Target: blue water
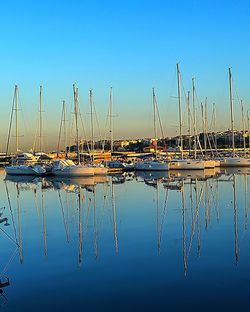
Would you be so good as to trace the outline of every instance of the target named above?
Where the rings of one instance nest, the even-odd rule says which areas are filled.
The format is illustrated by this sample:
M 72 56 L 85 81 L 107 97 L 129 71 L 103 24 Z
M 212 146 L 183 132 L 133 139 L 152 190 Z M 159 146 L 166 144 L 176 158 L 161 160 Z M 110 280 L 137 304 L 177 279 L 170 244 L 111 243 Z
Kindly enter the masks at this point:
M 0 195 L 1 219 L 7 218 L 7 226 L 4 220 L 0 225 L 0 276 L 2 285 L 0 297 L 1 310 L 10 311 L 192 311 L 236 311 L 242 309 L 248 310 L 250 287 L 250 256 L 249 203 L 250 176 L 234 171 L 209 177 L 193 174 L 193 179 L 182 174 L 182 178 L 173 179 L 171 182 L 177 189 L 166 188 L 169 181 L 166 177 L 157 181 L 151 177 L 147 184 L 143 176 L 135 177 L 132 172 L 123 183 L 119 183 L 119 178 L 109 177 L 100 181 L 77 179 L 73 180 L 27 179 L 5 179 L 4 171 L 0 171 Z

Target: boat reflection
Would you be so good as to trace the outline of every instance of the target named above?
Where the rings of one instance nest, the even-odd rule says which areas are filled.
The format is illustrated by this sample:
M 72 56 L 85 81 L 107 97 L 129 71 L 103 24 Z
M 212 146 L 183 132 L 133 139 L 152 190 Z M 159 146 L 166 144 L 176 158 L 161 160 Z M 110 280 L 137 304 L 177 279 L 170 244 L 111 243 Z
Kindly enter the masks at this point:
M 173 178 L 192 179 L 206 180 L 207 179 L 216 177 L 220 176 L 220 168 L 214 167 L 216 168 L 212 168 L 203 170 L 175 170 L 169 171 L 169 177 Z
M 115 254 L 118 255 L 119 230 L 120 228 L 117 213 L 117 203 L 120 197 L 116 195 L 116 191 L 123 192 L 122 184 L 119 188 L 117 184 L 135 183 L 132 187 L 136 188 L 139 181 L 150 187 L 145 189 L 151 197 L 156 208 L 156 227 L 157 249 L 158 255 L 163 255 L 161 251 L 166 233 L 168 210 L 175 208 L 181 225 L 182 239 L 182 251 L 184 270 L 186 276 L 189 268 L 189 260 L 194 248 L 198 257 L 202 257 L 202 232 L 211 230 L 214 219 L 218 225 L 220 221 L 220 200 L 225 201 L 228 205 L 233 204 L 234 249 L 236 263 L 238 263 L 239 256 L 238 235 L 239 230 L 237 198 L 237 191 L 243 191 L 244 227 L 246 231 L 248 223 L 248 212 L 249 202 L 247 194 L 248 188 L 248 176 L 249 172 L 248 168 L 232 169 L 227 168 L 223 173 L 216 169 L 193 171 L 145 172 L 81 178 L 63 178 L 59 177 L 51 178 L 24 177 L 6 176 L 4 182 L 6 189 L 7 203 L 11 213 L 11 219 L 4 216 L 4 210 L 0 212 L 0 225 L 7 225 L 11 223 L 14 229 L 14 236 L 13 241 L 18 248 L 20 263 L 23 264 L 23 229 L 22 224 L 25 220 L 25 216 L 22 212 L 22 206 L 21 202 L 22 192 L 31 192 L 37 212 L 37 216 L 40 221 L 40 236 L 42 232 L 44 256 L 48 258 L 48 243 L 47 219 L 51 216 L 46 211 L 49 201 L 46 191 L 56 194 L 56 199 L 60 212 L 60 221 L 63 227 L 67 244 L 71 242 L 72 233 L 77 230 L 78 243 L 77 262 L 79 266 L 83 263 L 85 250 L 85 240 L 92 236 L 91 242 L 95 258 L 99 257 L 102 248 L 98 248 L 102 241 L 101 235 L 103 218 L 107 218 L 113 225 L 108 227 L 112 232 L 112 242 Z M 232 201 L 227 203 L 228 198 L 221 199 L 219 195 L 221 182 L 224 182 L 223 188 L 233 186 Z M 242 190 L 236 189 L 237 178 L 242 179 L 244 186 Z M 11 193 L 7 185 L 12 185 Z M 15 199 L 15 209 L 11 208 Z M 15 226 L 15 217 L 17 221 L 17 230 Z M 240 175 L 245 175 L 244 180 Z
M 246 167 L 225 167 L 227 168 L 223 168 L 222 173 L 226 175 L 233 175 L 233 174 L 237 175 L 241 174 L 246 175 L 250 175 L 250 168 Z

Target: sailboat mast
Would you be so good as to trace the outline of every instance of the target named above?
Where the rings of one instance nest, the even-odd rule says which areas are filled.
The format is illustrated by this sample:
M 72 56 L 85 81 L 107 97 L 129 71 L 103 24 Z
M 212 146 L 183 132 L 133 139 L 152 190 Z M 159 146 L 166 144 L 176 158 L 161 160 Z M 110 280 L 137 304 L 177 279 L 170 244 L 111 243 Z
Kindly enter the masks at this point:
M 230 112 L 231 124 L 232 140 L 233 158 L 235 155 L 235 149 L 234 132 L 234 119 L 233 108 L 233 104 L 232 87 L 232 77 L 231 68 L 229 68 L 229 87 L 230 95 L 229 93 L 230 97 Z
M 250 153 L 250 121 L 249 110 L 247 110 L 247 121 L 248 135 L 248 150 Z
M 156 89 L 152 88 L 153 102 L 153 119 L 154 135 L 154 140 L 155 154 L 156 159 L 157 157 L 157 136 L 156 121 L 156 103 L 155 94 L 155 90 Z
M 181 155 L 182 160 L 183 158 L 183 148 L 182 131 L 182 119 L 181 102 L 181 95 L 180 78 L 181 80 L 180 73 L 179 65 L 177 62 L 177 79 L 178 95 L 178 99 L 179 115 L 179 133 L 180 141 Z
M 110 131 L 109 129 L 110 133 L 110 151 L 112 154 L 113 150 L 113 126 L 112 119 L 113 115 L 112 117 L 113 111 L 112 113 L 113 109 L 113 91 L 112 87 L 110 87 L 109 102 L 109 125 Z
M 64 141 L 63 145 L 65 149 L 65 155 L 67 158 L 67 139 L 66 134 L 67 136 L 66 129 L 66 104 L 64 99 L 63 102 L 63 133 L 64 139 L 63 143 Z
M 73 85 L 74 101 L 74 110 L 75 118 L 76 134 L 76 144 L 77 154 L 77 158 L 78 164 L 80 164 L 80 160 L 79 145 L 79 140 L 78 123 L 78 93 L 75 85 Z
M 39 121 L 40 119 L 39 126 L 39 151 L 42 152 L 42 87 L 40 84 L 39 100 Z
M 202 125 L 203 139 L 204 151 L 205 149 L 205 124 L 204 111 L 204 107 L 202 101 L 201 104 L 201 109 L 202 121 Z
M 204 111 L 204 141 L 205 155 L 207 152 L 207 96 L 205 100 Z
M 16 93 L 17 89 L 15 88 L 18 86 L 15 86 L 14 94 L 13 99 L 11 113 L 10 121 L 9 124 L 8 135 L 6 147 L 6 157 L 8 154 L 9 147 L 11 134 L 13 119 L 13 117 L 15 109 Z
M 187 96 L 187 102 L 188 118 L 188 127 L 189 143 L 189 156 L 191 153 L 191 118 L 190 103 L 190 91 L 188 91 Z
M 93 95 L 92 88 L 89 92 L 90 106 L 90 110 L 91 110 L 90 114 L 91 118 L 91 146 L 92 160 L 94 160 L 94 132 L 93 115 Z
M 192 98 L 193 114 L 193 122 L 194 144 L 194 154 L 196 160 L 197 149 L 197 145 L 196 128 L 196 115 L 195 98 L 195 78 L 192 78 Z
M 116 255 L 118 255 L 118 244 L 117 229 L 117 225 L 116 218 L 117 220 L 116 211 L 116 205 L 115 190 L 113 181 L 111 179 L 111 195 L 112 203 L 113 219 L 113 227 L 114 239 Z
M 62 111 L 60 124 L 59 133 L 57 148 L 57 157 L 59 157 L 60 143 L 61 139 L 62 125 L 63 125 L 64 111 L 65 101 L 63 101 Z
M 214 134 L 215 148 L 217 152 L 217 134 L 216 130 L 217 132 L 216 127 L 216 107 L 214 102 L 213 104 L 213 113 L 214 119 L 213 126 L 214 130 L 213 128 Z
M 16 139 L 16 153 L 18 153 L 19 149 L 19 134 L 18 113 L 19 108 L 18 97 L 18 87 L 19 86 L 15 85 L 15 120 L 16 126 L 15 131 L 16 131 L 15 135 Z
M 245 134 L 245 130 L 244 115 L 244 107 L 242 99 L 240 102 L 241 104 L 241 111 L 242 125 L 243 129 L 242 127 L 243 137 L 243 142 L 244 154 L 246 157 L 246 145 Z

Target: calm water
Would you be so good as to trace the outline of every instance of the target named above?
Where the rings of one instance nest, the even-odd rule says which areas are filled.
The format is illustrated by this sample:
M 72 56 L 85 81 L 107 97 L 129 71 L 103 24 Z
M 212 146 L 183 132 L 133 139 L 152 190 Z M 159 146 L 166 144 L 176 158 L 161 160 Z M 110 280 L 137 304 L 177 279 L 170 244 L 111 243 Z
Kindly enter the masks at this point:
M 203 173 L 192 173 L 191 177 L 185 172 L 175 173 L 176 179 L 154 179 L 148 175 L 135 176 L 132 172 L 130 175 L 98 179 L 51 180 L 29 178 L 25 180 L 5 179 L 4 171 L 0 171 L 0 207 L 6 207 L 1 209 L 0 240 L 0 268 L 2 292 L 0 296 L 1 309 L 7 311 L 122 311 L 232 311 L 248 306 L 250 289 L 250 250 L 249 197 L 250 176 L 234 170 L 225 174 Z

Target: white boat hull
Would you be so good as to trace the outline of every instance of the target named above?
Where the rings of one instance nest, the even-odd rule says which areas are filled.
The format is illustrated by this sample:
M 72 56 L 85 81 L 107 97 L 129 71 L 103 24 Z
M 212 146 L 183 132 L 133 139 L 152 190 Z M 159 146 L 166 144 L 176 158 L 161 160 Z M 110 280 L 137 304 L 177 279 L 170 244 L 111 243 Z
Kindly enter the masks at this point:
M 192 160 L 175 160 L 170 162 L 169 165 L 169 169 L 172 170 L 202 170 L 205 168 L 204 161 L 196 160 L 190 159 Z
M 225 158 L 221 160 L 220 161 L 220 166 L 225 167 L 250 167 L 250 159 L 246 158 L 236 157 L 232 158 L 234 157 L 230 158 Z
M 94 169 L 93 167 L 77 166 L 65 166 L 64 168 L 60 169 L 52 170 L 52 174 L 56 176 L 71 177 L 85 177 L 94 176 Z

